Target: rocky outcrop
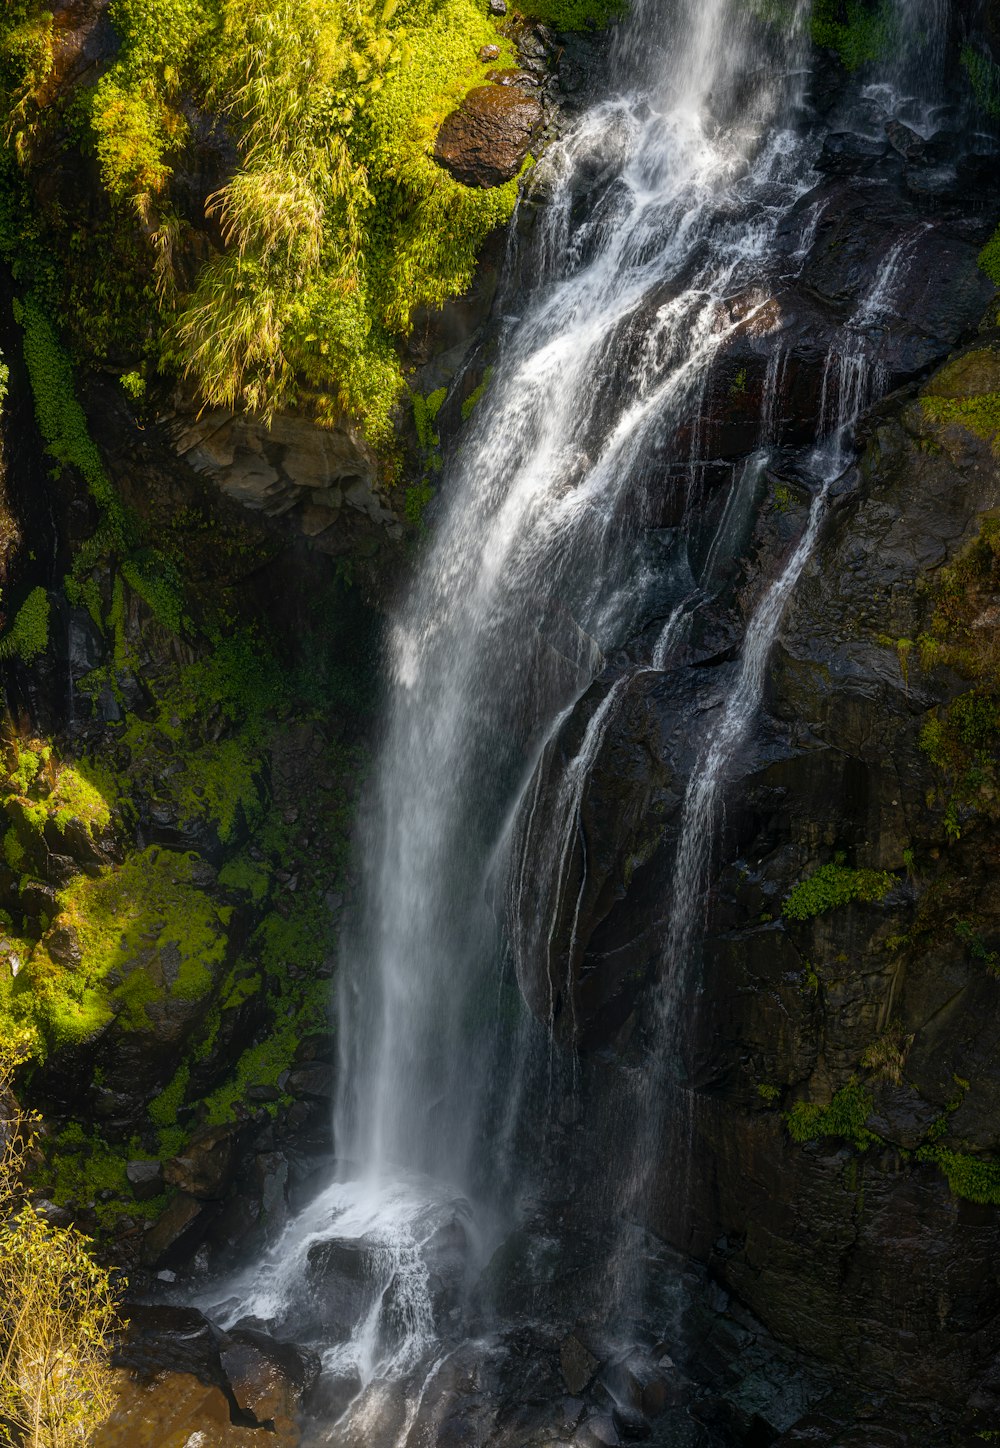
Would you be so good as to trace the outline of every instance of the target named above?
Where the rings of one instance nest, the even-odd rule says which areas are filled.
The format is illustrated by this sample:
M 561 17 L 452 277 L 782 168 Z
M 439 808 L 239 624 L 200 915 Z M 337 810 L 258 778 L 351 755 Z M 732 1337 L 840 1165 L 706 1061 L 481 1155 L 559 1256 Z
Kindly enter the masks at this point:
M 517 88 L 500 84 L 478 87 L 469 92 L 458 108 L 446 118 L 438 132 L 434 152 L 435 160 L 463 184 L 472 187 L 489 187 L 501 185 L 517 175 L 527 156 L 534 136 L 542 124 L 543 112 L 539 100 Z
M 194 1309 L 135 1307 L 131 1312 L 124 1339 L 117 1350 L 118 1399 L 111 1416 L 94 1441 L 98 1448 L 185 1448 L 197 1443 L 214 1448 L 296 1448 L 301 1436 L 295 1418 L 315 1386 L 320 1364 L 311 1354 L 280 1342 L 251 1327 L 222 1334 Z
M 356 431 L 347 426 L 325 429 L 306 417 L 278 416 L 269 425 L 250 417 L 222 411 L 177 418 L 172 425 L 177 453 L 198 470 L 211 476 L 228 496 L 248 508 L 276 517 L 288 516 L 316 549 L 335 555 L 362 554 L 378 546 L 379 534 L 397 542 L 404 532 L 401 521 L 378 483 L 377 459 Z

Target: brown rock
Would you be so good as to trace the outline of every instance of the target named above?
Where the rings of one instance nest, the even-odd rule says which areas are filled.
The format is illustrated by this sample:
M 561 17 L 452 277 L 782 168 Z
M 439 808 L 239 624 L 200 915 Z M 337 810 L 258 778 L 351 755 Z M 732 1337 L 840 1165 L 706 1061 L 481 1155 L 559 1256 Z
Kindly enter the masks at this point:
M 494 44 L 489 44 L 481 47 L 478 53 L 480 62 L 487 63 L 493 61 L 499 58 L 500 50 L 499 46 Z
M 147 1385 L 138 1384 L 123 1370 L 119 1375 L 120 1383 L 119 1395 L 113 1414 L 95 1438 L 94 1448 L 196 1448 L 294 1448 L 300 1440 L 299 1432 L 289 1420 L 275 1420 L 273 1429 L 238 1427 L 232 1423 L 229 1403 L 221 1388 L 206 1385 L 190 1374 L 168 1373 Z
M 489 187 L 501 185 L 517 175 L 527 155 L 533 138 L 542 123 L 543 113 L 539 101 L 513 87 L 483 86 L 470 91 L 458 109 L 446 118 L 439 131 L 434 152 L 435 160 L 463 184 L 472 187 Z
M 315 1354 L 288 1344 L 279 1343 L 265 1334 L 249 1329 L 236 1329 L 221 1348 L 221 1362 L 239 1407 L 260 1423 L 282 1419 L 293 1419 L 303 1399 L 315 1385 L 319 1375 L 320 1363 Z
M 164 1165 L 164 1178 L 167 1183 L 194 1197 L 216 1199 L 222 1197 L 231 1180 L 235 1164 L 235 1142 L 230 1128 L 208 1126 L 196 1131 L 190 1139 L 183 1155 L 174 1158 Z

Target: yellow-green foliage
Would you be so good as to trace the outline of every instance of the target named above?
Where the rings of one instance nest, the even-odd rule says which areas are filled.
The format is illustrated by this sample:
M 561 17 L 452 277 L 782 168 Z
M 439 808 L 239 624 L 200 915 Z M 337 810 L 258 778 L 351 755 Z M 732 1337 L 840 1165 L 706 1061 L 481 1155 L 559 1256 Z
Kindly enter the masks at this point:
M 248 407 L 267 415 L 296 401 L 312 401 L 322 419 L 343 408 L 362 418 L 371 437 L 383 440 L 403 381 L 392 338 L 408 332 L 416 308 L 437 306 L 469 285 L 484 236 L 512 213 L 516 184 L 487 191 L 463 187 L 432 162 L 433 140 L 442 119 L 483 76 L 477 50 L 499 38 L 478 0 L 339 0 L 154 0 L 112 0 L 111 15 L 122 42 L 119 57 L 93 94 L 91 121 L 104 184 L 111 199 L 133 205 L 147 226 L 166 317 L 178 306 L 164 357 L 196 379 L 204 398 L 214 405 Z M 189 136 L 180 101 L 185 93 L 226 119 L 240 147 L 240 167 L 207 205 L 220 224 L 226 250 L 202 268 L 191 291 L 177 298 L 174 253 L 182 232 L 168 200 L 170 174 Z M 513 59 L 509 43 L 500 39 L 506 61 Z
M 1000 431 L 1000 355 L 991 348 L 981 347 L 959 356 L 947 364 L 929 380 L 921 392 L 920 403 L 924 418 L 930 423 L 940 427 L 962 428 L 997 448 Z M 990 272 L 992 252 L 990 243 L 980 257 L 981 264 Z
M 851 869 L 838 862 L 823 866 L 794 887 L 783 906 L 784 917 L 795 920 L 805 920 L 855 901 L 870 903 L 881 901 L 896 883 L 894 877 L 888 872 Z
M 50 956 L 44 936 L 13 980 L 0 975 L 0 1015 L 30 1029 L 37 1053 L 90 1037 L 118 1014 L 129 1028 L 140 1030 L 149 1025 L 145 1007 L 163 999 L 199 1000 L 208 992 L 225 958 L 230 910 L 217 904 L 195 884 L 195 857 L 151 847 L 119 866 L 76 877 L 59 895 L 55 926 L 75 929 L 81 952 L 80 967 L 65 967 Z
M 44 652 L 48 645 L 49 600 L 44 588 L 37 587 L 28 595 L 15 617 L 10 629 L 0 640 L 0 659 L 19 658 L 24 662 L 30 662 L 38 655 Z
M 116 801 L 115 785 L 107 772 L 89 761 L 81 760 L 74 765 L 57 761 L 50 746 L 36 740 L 26 744 L 15 739 L 4 751 L 5 784 L 0 787 L 3 812 L 10 825 L 4 840 L 4 853 L 10 867 L 17 870 L 28 856 L 41 863 L 48 851 L 42 836 L 50 823 L 63 834 L 71 820 L 77 820 L 94 836 L 108 828 Z
M 36 1146 L 35 1122 L 18 1109 L 11 1094 L 13 1069 L 24 1060 L 23 1043 L 6 1039 L 0 1048 L 0 1099 L 4 1104 L 0 1128 L 0 1441 L 32 1448 L 77 1448 L 92 1441 L 114 1402 L 115 1386 L 110 1360 L 113 1334 L 119 1327 L 110 1273 L 93 1260 L 88 1240 L 74 1229 L 52 1226 L 30 1200 L 27 1185 L 29 1159 Z
M 130 758 L 125 777 L 142 796 L 171 803 L 182 826 L 201 821 L 212 824 L 223 844 L 229 841 L 240 821 L 253 828 L 263 814 L 262 714 L 273 700 L 274 679 L 247 641 L 236 639 L 218 647 L 214 653 L 181 671 L 175 684 L 164 692 L 151 719 L 129 716 L 122 740 Z
M 922 749 L 947 782 L 946 830 L 955 839 L 961 834 L 963 816 L 973 812 L 995 818 L 998 812 L 997 768 L 1000 745 L 1000 633 L 989 618 L 1000 584 L 1000 515 L 984 514 L 979 534 L 950 565 L 937 571 L 933 584 L 933 612 L 928 633 L 919 639 L 921 664 L 927 669 L 941 664 L 972 680 L 973 687 L 927 718 L 919 739 Z

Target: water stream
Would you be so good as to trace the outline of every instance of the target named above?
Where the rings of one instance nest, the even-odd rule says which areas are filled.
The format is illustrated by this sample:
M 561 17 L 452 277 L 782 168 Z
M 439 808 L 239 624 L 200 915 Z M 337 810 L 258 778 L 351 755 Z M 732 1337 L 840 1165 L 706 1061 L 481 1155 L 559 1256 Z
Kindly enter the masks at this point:
M 643 0 L 616 40 L 613 97 L 596 103 L 543 162 L 535 182 L 541 221 L 510 265 L 510 276 L 537 278 L 529 295 L 504 292 L 505 324 L 498 367 L 447 477 L 431 543 L 390 635 L 383 731 L 363 828 L 363 886 L 338 979 L 337 1177 L 287 1228 L 267 1259 L 229 1286 L 223 1321 L 249 1315 L 323 1344 L 327 1374 L 348 1386 L 330 1418 L 345 1442 L 408 1443 L 421 1391 L 442 1368 L 443 1320 L 461 1321 L 463 1292 L 545 1183 L 547 1114 L 574 1070 L 573 1022 L 566 1051 L 553 1046 L 558 1014 L 573 1011 L 572 967 L 585 874 L 570 871 L 591 770 L 635 681 L 671 669 L 697 614 L 733 585 L 773 453 L 785 354 L 768 302 L 809 255 L 823 203 L 794 210 L 816 182 L 817 139 L 803 110 L 808 51 L 804 2 L 771 28 L 738 0 L 688 0 L 669 9 Z M 814 447 L 800 462 L 806 500 L 800 532 L 750 612 L 722 699 L 704 733 L 684 790 L 654 1015 L 656 1043 L 631 1092 L 633 1120 L 622 1133 L 613 1208 L 621 1222 L 641 1220 L 669 1096 L 662 1088 L 677 1047 L 679 991 L 696 958 L 709 870 L 727 781 L 758 713 L 784 608 L 818 541 L 829 487 L 847 467 L 857 416 L 886 387 L 876 339 L 919 233 L 895 242 L 828 353 Z M 738 331 L 754 325 L 772 341 L 756 448 L 733 469 L 725 498 L 710 496 L 699 428 L 712 369 Z M 884 74 L 864 81 L 889 90 L 912 119 L 913 77 L 943 25 L 941 0 L 913 0 L 921 25 Z M 568 753 L 563 733 L 606 662 L 632 641 L 632 664 L 612 678 Z M 624 1234 L 608 1225 L 618 1311 L 642 1286 Z M 542 961 L 549 997 L 532 1016 L 519 990 Z M 390 1411 L 371 1386 L 406 1381 L 406 1408 Z M 644 519 L 665 511 L 674 520 L 651 553 Z M 348 1318 L 334 1321 L 324 1303 L 334 1280 Z M 789 216 L 798 216 L 792 244 L 778 245 Z M 537 1150 L 522 1147 L 529 1116 Z

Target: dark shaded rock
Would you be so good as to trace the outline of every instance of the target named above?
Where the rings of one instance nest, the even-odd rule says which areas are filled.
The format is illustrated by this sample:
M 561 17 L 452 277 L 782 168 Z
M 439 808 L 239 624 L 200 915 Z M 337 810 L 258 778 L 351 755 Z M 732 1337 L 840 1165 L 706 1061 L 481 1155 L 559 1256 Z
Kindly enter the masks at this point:
M 226 1388 L 227 1382 L 220 1360 L 217 1332 L 198 1309 L 169 1306 L 133 1304 L 127 1308 L 127 1330 L 114 1353 L 114 1365 L 127 1367 L 143 1381 L 149 1381 L 164 1372 L 190 1373 L 204 1383 Z
M 51 958 L 60 964 L 70 969 L 77 969 L 81 962 L 81 951 L 78 933 L 74 927 L 69 925 L 56 925 L 44 935 L 43 942 Z
M 171 1202 L 143 1238 L 141 1256 L 144 1265 L 154 1270 L 184 1263 L 203 1239 L 215 1214 L 214 1206 L 180 1192 Z
M 332 1065 L 322 1062 L 298 1067 L 288 1073 L 286 1088 L 292 1095 L 327 1099 L 332 1097 L 334 1088 L 334 1075 Z
M 154 1198 L 162 1191 L 164 1183 L 163 1163 L 158 1160 L 133 1160 L 126 1164 L 126 1175 L 137 1201 L 145 1201 Z
M 307 1276 L 311 1312 L 331 1341 L 348 1341 L 356 1325 L 388 1285 L 389 1272 L 377 1248 L 362 1240 L 342 1239 L 318 1243 L 309 1249 Z
M 570 1336 L 561 1344 L 559 1352 L 560 1367 L 565 1384 L 570 1393 L 577 1395 L 584 1392 L 593 1380 L 599 1362 L 575 1336 Z
M 614 1448 L 622 1442 L 611 1414 L 597 1414 L 585 1420 L 578 1430 L 575 1441 L 584 1448 Z
M 50 921 L 58 914 L 58 906 L 55 888 L 40 881 L 28 879 L 21 885 L 18 898 L 21 909 L 26 917 L 36 920 L 44 916 Z
M 543 121 L 542 107 L 536 99 L 512 87 L 484 86 L 470 91 L 460 106 L 445 119 L 438 133 L 434 154 L 435 160 L 464 185 L 479 187 L 499 186 L 517 175 L 529 151 L 532 139 Z
M 851 133 L 829 134 L 825 139 L 821 154 L 815 163 L 817 169 L 835 173 L 849 173 L 861 170 L 879 160 L 887 154 L 888 146 L 886 142 Z

